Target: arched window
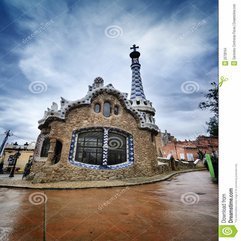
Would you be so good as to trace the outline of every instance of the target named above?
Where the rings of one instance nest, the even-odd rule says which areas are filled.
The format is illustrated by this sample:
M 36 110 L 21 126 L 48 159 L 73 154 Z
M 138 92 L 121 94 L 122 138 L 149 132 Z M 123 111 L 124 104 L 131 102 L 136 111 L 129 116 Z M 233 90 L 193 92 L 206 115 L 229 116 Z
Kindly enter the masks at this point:
M 130 134 L 120 130 L 112 128 L 103 128 L 99 127 L 97 128 L 93 128 L 83 129 L 75 132 L 72 136 L 72 142 L 70 150 L 70 154 L 69 159 L 71 163 L 78 166 L 82 166 L 96 169 L 114 169 L 119 168 L 133 164 L 134 158 L 133 138 Z
M 103 136 L 103 132 L 102 130 L 98 131 L 94 130 L 96 131 L 91 131 L 80 133 L 79 133 L 77 141 L 77 146 L 75 158 L 76 161 L 84 163 L 97 165 L 101 165 L 102 161 L 102 156 Z
M 50 146 L 50 139 L 49 138 L 45 138 L 45 140 L 43 142 L 41 152 L 40 157 L 48 157 L 48 153 Z
M 101 109 L 101 107 L 99 103 L 96 103 L 94 106 L 94 111 L 97 113 L 99 113 Z
M 119 107 L 120 106 L 116 105 L 114 107 L 114 114 L 117 115 L 119 114 Z
M 105 117 L 109 117 L 111 114 L 111 104 L 110 103 L 106 101 L 105 103 L 104 101 L 103 114 Z
M 114 131 L 109 131 L 108 140 L 108 155 L 107 164 L 109 165 L 113 165 L 122 163 L 127 161 L 126 152 L 126 136 L 120 134 Z

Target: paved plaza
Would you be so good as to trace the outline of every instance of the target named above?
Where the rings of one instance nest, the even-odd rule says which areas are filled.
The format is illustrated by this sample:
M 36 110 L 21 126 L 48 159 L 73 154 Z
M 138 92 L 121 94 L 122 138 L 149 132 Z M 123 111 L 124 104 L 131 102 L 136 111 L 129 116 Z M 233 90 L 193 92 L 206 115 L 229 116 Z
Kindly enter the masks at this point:
M 196 172 L 182 173 L 165 181 L 149 184 L 133 186 L 104 188 L 79 189 L 75 190 L 53 190 L 6 188 L 0 188 L 0 241 L 8 241 L 78 241 L 144 241 L 217 241 L 218 213 L 218 186 L 212 182 L 209 173 L 205 170 Z

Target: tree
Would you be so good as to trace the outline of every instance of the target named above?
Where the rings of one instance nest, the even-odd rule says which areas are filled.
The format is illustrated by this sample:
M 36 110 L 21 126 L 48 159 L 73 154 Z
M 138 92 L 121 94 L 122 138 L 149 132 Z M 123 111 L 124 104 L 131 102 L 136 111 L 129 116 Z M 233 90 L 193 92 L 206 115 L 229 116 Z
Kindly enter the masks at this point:
M 214 113 L 214 116 L 210 118 L 209 122 L 206 122 L 207 126 L 208 124 L 208 130 L 207 128 L 208 133 L 212 136 L 218 136 L 218 118 L 219 114 L 218 107 L 219 109 L 218 96 L 218 85 L 214 82 L 211 83 L 212 87 L 205 96 L 207 100 L 204 102 L 200 102 L 199 107 L 199 108 L 203 110 L 207 109 L 211 109 L 209 110 Z
M 207 130 L 209 134 L 210 132 L 210 136 L 218 136 L 218 119 L 215 115 L 214 117 L 211 117 L 208 123 L 207 121 L 206 124 L 208 125 L 208 129 Z

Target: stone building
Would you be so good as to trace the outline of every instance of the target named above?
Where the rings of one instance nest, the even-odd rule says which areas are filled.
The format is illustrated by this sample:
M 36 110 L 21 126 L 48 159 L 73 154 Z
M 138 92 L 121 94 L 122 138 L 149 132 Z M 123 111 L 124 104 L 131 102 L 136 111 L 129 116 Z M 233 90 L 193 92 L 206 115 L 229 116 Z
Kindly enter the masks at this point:
M 123 93 L 114 88 L 112 84 L 104 85 L 104 81 L 101 77 L 97 77 L 89 88 L 86 96 L 79 100 L 71 101 L 61 98 L 60 107 L 55 103 L 45 111 L 44 117 L 39 122 L 39 128 L 41 132 L 37 140 L 32 170 L 29 179 L 33 179 L 33 182 L 49 182 L 67 180 L 95 180 L 118 179 L 131 177 L 152 176 L 163 171 L 158 165 L 157 158 L 160 153 L 161 140 L 159 128 L 155 123 L 155 110 L 152 105 L 151 101 L 145 98 L 140 71 L 141 66 L 139 62 L 140 53 L 135 49 L 139 48 L 134 44 L 130 54 L 131 62 L 132 80 L 130 100 L 127 93 Z
M 178 141 L 174 138 L 171 138 L 168 142 L 163 145 L 162 150 L 163 157 L 167 157 L 168 159 L 172 154 L 175 159 L 193 161 L 199 158 L 198 153 L 198 151 L 202 151 L 203 153 L 212 154 L 213 152 L 218 153 L 218 138 L 216 137 L 210 137 L 201 135 L 196 138 L 196 140 L 192 140 Z

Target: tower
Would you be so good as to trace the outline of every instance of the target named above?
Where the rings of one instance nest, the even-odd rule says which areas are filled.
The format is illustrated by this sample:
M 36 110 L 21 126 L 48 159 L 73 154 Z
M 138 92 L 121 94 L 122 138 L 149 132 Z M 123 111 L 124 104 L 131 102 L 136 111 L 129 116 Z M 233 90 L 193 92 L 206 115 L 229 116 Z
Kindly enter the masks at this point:
M 51 182 L 69 180 L 73 181 L 75 180 L 82 181 L 131 178 L 139 176 L 148 177 L 155 175 L 165 170 L 163 168 L 159 169 L 157 159 L 160 154 L 160 131 L 154 120 L 155 110 L 152 106 L 152 104 L 145 96 L 140 73 L 140 65 L 139 61 L 140 53 L 135 49 L 139 48 L 133 44 L 133 51 L 129 54 L 132 61 L 131 67 L 132 73 L 132 87 L 130 100 L 127 95 L 114 88 L 112 84 L 104 85 L 104 80 L 100 77 L 95 78 L 93 84 L 89 86 L 87 94 L 80 99 L 71 101 L 61 98 L 61 105 L 59 110 L 57 103 L 53 103 L 52 106 L 46 110 L 44 116 L 39 122 L 39 128 L 41 132 L 39 135 L 33 159 L 34 163 L 30 178 L 36 183 Z
M 154 117 L 155 113 L 155 109 L 152 107 L 152 103 L 148 100 L 147 100 L 145 96 L 140 72 L 140 68 L 141 66 L 139 62 L 140 52 L 136 51 L 139 47 L 134 44 L 130 49 L 133 50 L 130 54 L 130 58 L 132 59 L 131 67 L 132 73 L 132 82 L 131 93 L 130 102 L 133 108 L 137 109 L 142 115 L 144 119 L 145 123 L 145 125 L 155 125 L 155 121 Z

